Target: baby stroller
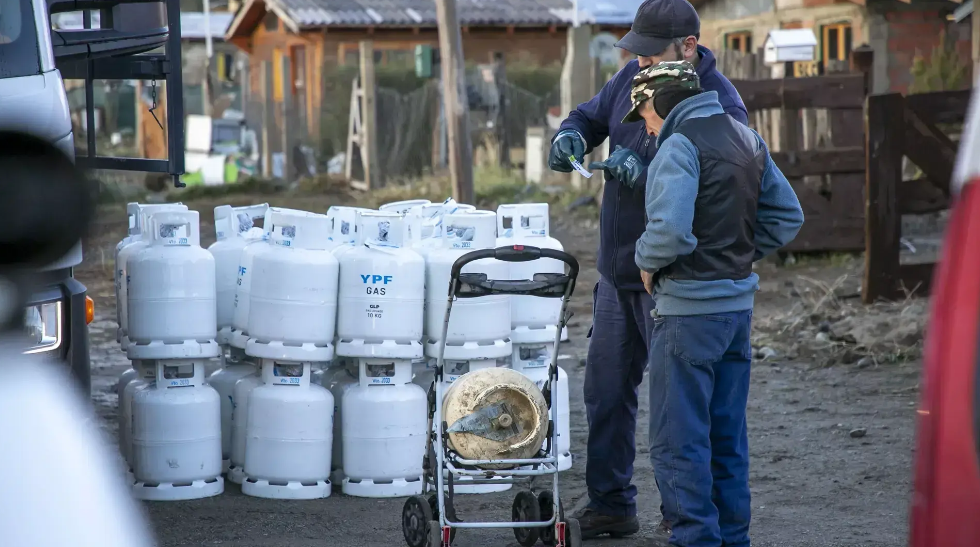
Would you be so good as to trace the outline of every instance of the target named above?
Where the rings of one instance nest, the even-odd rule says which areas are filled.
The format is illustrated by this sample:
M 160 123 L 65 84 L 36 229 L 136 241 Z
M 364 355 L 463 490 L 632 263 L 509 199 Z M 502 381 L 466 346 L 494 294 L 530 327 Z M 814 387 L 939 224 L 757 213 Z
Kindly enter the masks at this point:
M 422 495 L 409 498 L 403 506 L 403 532 L 409 547 L 450 547 L 458 528 L 512 528 L 519 545 L 530 547 L 540 539 L 546 545 L 554 547 L 581 547 L 582 541 L 579 521 L 564 514 L 559 494 L 557 441 L 558 423 L 557 401 L 558 371 L 557 362 L 561 333 L 570 315 L 567 310 L 579 269 L 578 261 L 566 252 L 519 245 L 470 252 L 457 259 L 452 266 L 446 310 L 434 382 L 428 393 L 429 432 L 423 465 L 425 486 Z M 492 405 L 480 409 L 451 425 L 442 420 L 444 356 L 452 305 L 455 298 L 478 298 L 492 295 L 525 295 L 563 299 L 549 370 L 549 378 L 541 391 L 548 406 L 548 433 L 544 450 L 539 450 L 536 457 L 521 459 L 464 459 L 450 447 L 447 438 L 450 433 L 465 432 L 490 438 L 494 429 L 499 433 L 501 423 L 509 427 L 513 418 Z M 528 486 L 519 490 L 512 505 L 512 522 L 464 522 L 457 518 L 453 500 L 454 477 L 471 477 L 467 484 L 507 483 Z M 470 262 L 489 258 L 509 262 L 524 262 L 544 258 L 560 260 L 568 266 L 568 273 L 537 273 L 529 280 L 489 280 L 486 274 L 460 272 Z M 529 488 L 534 477 L 551 475 L 551 487 L 535 495 Z

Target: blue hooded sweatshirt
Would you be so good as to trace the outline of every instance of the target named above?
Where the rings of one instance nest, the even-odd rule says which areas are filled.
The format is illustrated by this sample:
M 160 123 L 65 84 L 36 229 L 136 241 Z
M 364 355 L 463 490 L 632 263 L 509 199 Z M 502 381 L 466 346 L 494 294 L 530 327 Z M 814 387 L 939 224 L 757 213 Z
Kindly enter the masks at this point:
M 573 129 L 583 136 L 589 153 L 608 137 L 610 152 L 618 145 L 631 149 L 639 155 L 644 164 L 649 165 L 657 153 L 656 139 L 647 133 L 644 121 L 622 124 L 621 120 L 631 108 L 630 94 L 632 86 L 632 79 L 640 70 L 638 62 L 633 59 L 609 81 L 594 98 L 573 110 L 560 126 L 560 130 Z M 600 246 L 597 266 L 601 275 L 621 290 L 644 291 L 639 270 L 634 261 L 635 244 L 645 227 L 644 200 L 644 186 L 645 176 L 641 176 L 633 190 L 614 180 L 606 179 L 600 216 Z M 696 68 L 702 88 L 709 91 L 716 91 L 724 111 L 740 122 L 747 125 L 747 112 L 741 99 L 731 82 L 717 71 L 715 59 L 711 51 L 698 45 L 700 60 Z
M 673 133 L 680 123 L 690 119 L 715 115 L 724 113 L 716 92 L 705 92 L 680 102 L 666 118 L 657 140 L 659 152 L 648 168 L 646 188 L 646 229 L 636 243 L 635 262 L 643 270 L 653 273 L 673 263 L 678 256 L 691 254 L 699 243 L 692 232 L 700 180 L 700 161 L 697 149 L 685 135 Z M 753 271 L 747 278 L 738 280 L 676 280 L 659 276 L 654 291 L 656 310 L 662 315 L 696 315 L 728 312 L 752 309 L 759 278 Z M 767 162 L 760 185 L 754 237 L 756 262 L 794 240 L 803 223 L 803 212 L 794 190 L 773 161 L 763 140 L 751 128 L 743 127 L 756 141 L 758 150 L 766 150 Z

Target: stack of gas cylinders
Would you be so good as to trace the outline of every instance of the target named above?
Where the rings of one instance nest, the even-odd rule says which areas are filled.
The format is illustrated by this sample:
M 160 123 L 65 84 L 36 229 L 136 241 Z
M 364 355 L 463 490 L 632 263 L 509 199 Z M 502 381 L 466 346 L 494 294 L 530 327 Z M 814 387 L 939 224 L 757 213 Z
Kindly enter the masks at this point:
M 548 204 L 511 204 L 489 212 L 448 199 L 440 204 L 421 199 L 396 202 L 373 209 L 333 206 L 325 214 L 258 205 L 242 207 L 218 206 L 214 211 L 216 241 L 206 250 L 200 247 L 200 215 L 181 204 L 128 204 L 129 234 L 116 248 L 117 339 L 133 365 L 119 378 L 119 443 L 134 496 L 149 500 L 185 500 L 221 494 L 226 477 L 249 496 L 282 499 L 328 498 L 335 486 L 346 495 L 379 498 L 418 495 L 423 489 L 422 462 L 429 430 L 427 392 L 432 387 L 435 363 L 443 346 L 445 390 L 466 372 L 491 367 L 512 367 L 542 387 L 547 378 L 561 304 L 556 298 L 495 296 L 455 301 L 443 340 L 447 290 L 454 261 L 470 251 L 518 244 L 561 249 L 561 244 L 549 235 Z M 520 264 L 484 259 L 467 264 L 463 273 L 484 273 L 491 279 L 529 279 L 537 272 L 563 272 L 562 262 L 545 259 Z M 559 369 L 558 434 L 559 470 L 571 467 L 567 374 Z M 454 492 L 476 494 L 503 491 L 512 486 L 484 478 L 456 481 Z

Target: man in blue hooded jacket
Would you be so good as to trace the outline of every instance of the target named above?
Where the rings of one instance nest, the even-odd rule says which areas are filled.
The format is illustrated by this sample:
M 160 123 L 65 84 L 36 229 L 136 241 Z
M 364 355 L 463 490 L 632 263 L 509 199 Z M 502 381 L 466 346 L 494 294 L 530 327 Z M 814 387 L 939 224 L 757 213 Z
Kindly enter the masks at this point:
M 747 124 L 747 112 L 734 86 L 717 71 L 713 52 L 697 44 L 700 28 L 699 16 L 687 0 L 646 0 L 638 9 L 631 31 L 615 45 L 638 56 L 617 73 L 592 100 L 576 107 L 562 123 L 549 152 L 549 167 L 555 171 L 572 172 L 570 157 L 580 158 L 609 138 L 610 150 L 622 147 L 601 165 L 605 170 L 605 184 L 600 218 L 599 281 L 594 290 L 594 316 L 587 362 L 584 392 L 589 429 L 586 475 L 588 506 L 576 514 L 586 539 L 605 534 L 624 536 L 639 531 L 635 505 L 636 488 L 631 483 L 635 453 L 635 435 L 639 388 L 647 362 L 647 352 L 654 321 L 649 314 L 654 308 L 652 299 L 645 291 L 634 258 L 635 244 L 645 226 L 644 199 L 645 167 L 657 153 L 656 139 L 641 122 L 621 123 L 632 107 L 630 96 L 632 78 L 642 69 L 664 60 L 688 60 L 695 66 L 703 88 L 716 91 L 723 110 L 740 123 Z M 669 514 L 664 514 L 661 531 L 669 530 Z M 635 151 L 641 161 L 631 161 L 624 152 Z
M 803 224 L 803 214 L 796 193 L 772 159 L 760 135 L 726 116 L 715 92 L 702 90 L 693 65 L 682 62 L 663 62 L 643 70 L 633 79 L 632 104 L 627 120 L 644 120 L 646 127 L 657 134 L 658 154 L 648 168 L 645 203 L 647 224 L 636 245 L 635 257 L 646 291 L 655 299 L 654 322 L 650 351 L 651 459 L 664 504 L 672 521 L 671 545 L 682 547 L 749 547 L 750 514 L 749 463 L 746 411 L 752 353 L 750 338 L 752 310 L 759 279 L 752 264 L 792 241 Z M 622 151 L 623 155 L 640 161 L 632 151 Z

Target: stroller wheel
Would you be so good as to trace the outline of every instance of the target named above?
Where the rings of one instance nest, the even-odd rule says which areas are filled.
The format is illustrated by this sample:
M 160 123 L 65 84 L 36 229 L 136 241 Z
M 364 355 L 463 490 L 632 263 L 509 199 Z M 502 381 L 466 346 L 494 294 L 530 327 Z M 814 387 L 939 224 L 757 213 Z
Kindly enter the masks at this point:
M 524 490 L 517 493 L 513 503 L 512 512 L 512 522 L 539 522 L 542 520 L 538 500 L 532 492 Z M 514 528 L 514 533 L 516 541 L 523 547 L 532 547 L 537 541 L 540 534 L 541 528 Z
M 551 491 L 546 490 L 540 492 L 537 498 L 541 517 L 541 521 L 546 521 L 552 518 L 554 508 L 553 505 L 553 496 Z M 539 530 L 541 542 L 548 547 L 554 547 L 557 543 L 555 532 L 555 525 L 550 526 Z M 555 522 L 560 522 L 564 520 L 564 515 L 563 506 L 559 499 L 559 515 Z
M 403 507 L 402 522 L 403 534 L 409 547 L 428 547 L 431 524 L 433 517 L 428 501 L 423 496 L 414 496 L 407 499 Z M 438 523 L 434 529 L 438 534 Z
M 569 518 L 566 520 L 565 533 L 565 547 L 583 547 L 583 542 L 581 528 L 578 520 L 574 518 Z
M 440 515 L 438 508 L 438 501 L 437 494 L 433 493 L 428 498 L 428 503 L 432 512 L 433 519 L 438 523 Z M 458 520 L 452 507 L 447 507 L 447 519 L 454 522 Z M 457 528 L 450 528 L 450 544 L 455 541 Z

